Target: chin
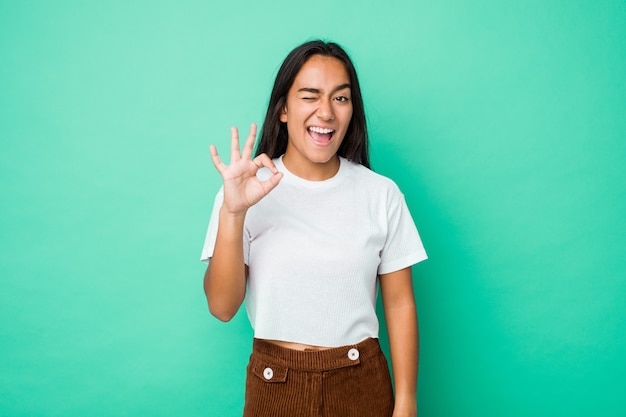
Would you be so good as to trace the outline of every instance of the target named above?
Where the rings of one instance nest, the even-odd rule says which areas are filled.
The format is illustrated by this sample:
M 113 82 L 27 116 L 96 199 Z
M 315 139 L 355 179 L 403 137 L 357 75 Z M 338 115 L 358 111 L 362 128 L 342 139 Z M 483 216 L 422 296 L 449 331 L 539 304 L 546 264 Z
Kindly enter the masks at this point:
M 335 152 L 329 155 L 325 151 L 323 155 L 319 153 L 313 155 L 309 155 L 308 159 L 312 162 L 318 164 L 325 164 L 330 162 L 335 158 L 337 157 L 337 152 Z

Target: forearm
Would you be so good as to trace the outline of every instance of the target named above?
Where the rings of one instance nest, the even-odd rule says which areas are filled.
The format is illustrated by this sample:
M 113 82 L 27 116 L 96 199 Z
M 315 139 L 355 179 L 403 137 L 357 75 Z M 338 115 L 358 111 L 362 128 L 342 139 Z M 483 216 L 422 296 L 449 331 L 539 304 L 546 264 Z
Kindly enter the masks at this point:
M 396 411 L 403 410 L 401 415 L 412 416 L 417 415 L 417 381 L 419 352 L 418 329 L 415 304 L 412 302 L 402 306 L 390 308 L 385 311 L 387 326 L 388 330 L 396 399 Z
M 221 209 L 220 213 L 218 231 L 214 251 L 205 275 L 204 288 L 210 311 L 214 316 L 223 321 L 228 321 L 235 315 L 244 299 L 246 288 L 246 269 L 243 256 L 243 224 L 246 214 L 232 215 Z
M 407 267 L 401 270 L 381 276 L 380 281 L 383 304 L 389 338 L 396 399 L 393 417 L 415 417 L 417 413 L 417 392 L 418 353 L 418 328 L 415 301 L 413 293 L 411 268 Z

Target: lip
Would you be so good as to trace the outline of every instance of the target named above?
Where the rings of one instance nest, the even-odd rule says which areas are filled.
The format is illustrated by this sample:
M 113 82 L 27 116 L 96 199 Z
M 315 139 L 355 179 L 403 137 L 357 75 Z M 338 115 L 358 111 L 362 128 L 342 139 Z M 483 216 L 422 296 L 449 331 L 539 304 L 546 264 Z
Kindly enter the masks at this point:
M 333 143 L 333 140 L 336 133 L 336 129 L 330 127 L 316 126 L 309 126 L 306 130 L 309 137 L 313 144 L 320 147 L 326 147 Z M 330 139 L 326 140 L 320 140 L 314 137 L 309 129 L 311 127 L 315 127 L 325 129 L 332 129 L 333 131 L 330 136 Z
M 310 125 L 306 126 L 307 131 L 312 128 L 325 129 L 329 130 L 333 130 L 333 134 L 337 129 L 336 128 L 331 126 L 315 125 Z

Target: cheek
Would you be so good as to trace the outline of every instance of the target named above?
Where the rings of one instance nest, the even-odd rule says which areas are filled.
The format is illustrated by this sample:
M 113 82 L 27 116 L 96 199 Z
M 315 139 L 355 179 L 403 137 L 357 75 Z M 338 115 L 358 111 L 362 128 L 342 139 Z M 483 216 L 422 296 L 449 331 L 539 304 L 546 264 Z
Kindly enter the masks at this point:
M 296 128 L 296 124 L 294 123 L 287 123 L 287 128 L 288 142 L 292 142 L 292 138 L 298 138 L 300 134 L 298 129 Z
M 351 108 L 348 109 L 347 108 L 344 114 L 345 128 L 346 130 L 351 121 L 353 113 L 353 109 Z

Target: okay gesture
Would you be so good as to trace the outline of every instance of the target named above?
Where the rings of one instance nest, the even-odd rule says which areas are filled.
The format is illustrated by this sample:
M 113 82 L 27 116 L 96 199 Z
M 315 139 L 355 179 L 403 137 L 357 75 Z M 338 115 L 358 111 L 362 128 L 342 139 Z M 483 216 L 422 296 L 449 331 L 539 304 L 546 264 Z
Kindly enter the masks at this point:
M 235 126 L 231 128 L 231 152 L 229 165 L 224 164 L 220 158 L 215 146 L 211 145 L 210 150 L 213 164 L 222 176 L 224 187 L 224 198 L 223 209 L 232 214 L 244 214 L 250 207 L 258 202 L 277 186 L 283 175 L 276 168 L 274 164 L 267 154 L 262 154 L 252 158 L 254 144 L 258 127 L 253 123 L 241 153 L 240 150 L 238 130 Z M 260 167 L 266 167 L 273 174 L 270 178 L 264 181 L 259 180 L 256 175 Z

